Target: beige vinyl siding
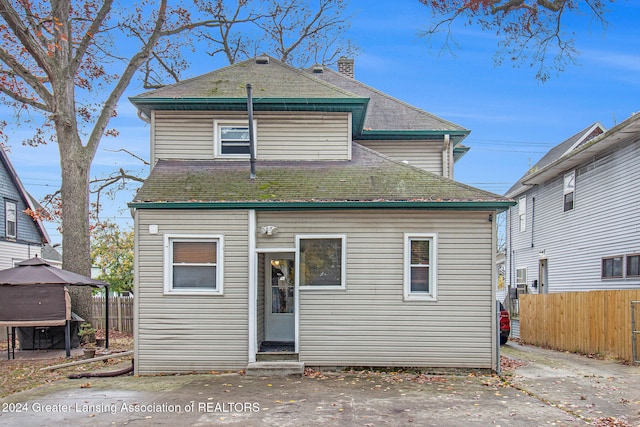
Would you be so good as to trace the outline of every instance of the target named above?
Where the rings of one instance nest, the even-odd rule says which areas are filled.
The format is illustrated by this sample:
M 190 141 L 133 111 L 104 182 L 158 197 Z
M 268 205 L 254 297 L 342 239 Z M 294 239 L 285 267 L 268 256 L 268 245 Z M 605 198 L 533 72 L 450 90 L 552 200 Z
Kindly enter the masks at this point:
M 175 372 L 208 371 L 214 369 L 235 369 L 244 368 L 248 361 L 248 239 L 247 231 L 248 211 L 219 211 L 139 210 L 136 237 L 138 250 L 136 298 L 138 302 L 135 320 L 138 330 L 135 356 L 137 374 L 151 374 L 163 372 Z M 164 295 L 164 234 L 224 235 L 224 295 Z M 158 226 L 158 234 L 149 234 L 149 227 L 152 223 Z
M 257 160 L 346 160 L 350 158 L 351 121 L 350 113 L 285 113 L 255 112 L 254 117 L 256 124 Z M 162 159 L 203 160 L 214 160 L 214 121 L 235 120 L 247 120 L 247 113 L 219 112 L 155 111 L 154 115 L 152 135 L 154 152 L 152 162 Z
M 400 161 L 406 161 L 411 165 L 431 172 L 439 175 L 443 175 L 443 155 L 442 153 L 443 141 L 364 141 L 356 141 L 366 147 Z
M 257 227 L 272 225 L 279 227 L 278 235 L 269 237 L 258 235 L 258 248 L 285 248 L 295 246 L 295 234 L 342 234 L 346 236 L 347 259 L 346 290 L 300 290 L 299 337 L 300 360 L 311 366 L 400 366 L 494 368 L 495 338 L 492 333 L 495 320 L 493 313 L 493 224 L 488 221 L 489 212 L 444 212 L 399 211 L 258 212 Z M 438 243 L 437 301 L 403 301 L 404 233 L 437 233 Z

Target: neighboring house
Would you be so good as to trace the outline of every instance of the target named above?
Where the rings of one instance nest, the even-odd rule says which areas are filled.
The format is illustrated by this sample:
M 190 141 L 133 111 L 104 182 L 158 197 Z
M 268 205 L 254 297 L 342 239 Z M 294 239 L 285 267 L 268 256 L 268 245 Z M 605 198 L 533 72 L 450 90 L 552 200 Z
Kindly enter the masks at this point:
M 608 131 L 597 122 L 552 149 L 505 194 L 514 199 L 519 203 L 507 212 L 507 283 L 514 293 L 539 293 L 638 288 L 640 284 L 640 183 L 640 114 L 636 114 Z
M 26 191 L 4 150 L 0 146 L 0 195 L 2 202 L 0 209 L 0 217 L 2 221 L 0 229 L 0 269 L 13 268 L 16 263 L 29 259 L 35 256 L 40 256 L 42 247 L 50 241 L 45 228 L 40 220 L 35 220 L 25 212 L 28 208 L 34 211 L 37 204 Z
M 495 214 L 513 204 L 510 200 L 451 180 L 454 159 L 465 151 L 458 144 L 468 131 L 355 82 L 365 92 L 346 90 L 344 80 L 328 83 L 309 70 L 298 70 L 264 55 L 130 99 L 150 124 L 152 171 L 130 206 L 134 208 L 136 249 L 135 347 L 136 373 L 145 374 L 247 368 L 273 349 L 308 366 L 396 366 L 495 369 L 497 365 L 495 279 Z M 390 107 L 389 116 L 406 110 L 421 128 L 407 128 L 403 114 L 391 120 L 375 108 Z M 253 127 L 249 126 L 246 86 L 250 82 L 253 93 Z M 255 177 L 251 177 L 251 133 L 255 138 Z M 405 163 L 415 161 L 410 150 L 418 150 L 419 165 L 434 172 Z M 380 153 L 400 153 L 396 159 Z

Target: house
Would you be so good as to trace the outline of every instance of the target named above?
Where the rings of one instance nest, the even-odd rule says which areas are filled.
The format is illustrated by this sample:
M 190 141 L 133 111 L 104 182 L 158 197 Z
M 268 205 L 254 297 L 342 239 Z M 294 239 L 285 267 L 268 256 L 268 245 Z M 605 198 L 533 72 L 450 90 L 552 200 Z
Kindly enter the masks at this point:
M 14 267 L 16 263 L 29 259 L 35 256 L 41 256 L 42 247 L 50 241 L 46 230 L 40 219 L 34 219 L 24 211 L 28 209 L 35 211 L 37 203 L 27 192 L 24 187 L 3 148 L 0 147 L 0 195 L 2 199 L 2 206 L 0 210 L 0 215 L 3 224 L 0 228 L 0 270 Z
M 506 193 L 507 197 L 515 199 L 518 204 L 507 211 L 507 281 L 514 297 L 518 293 L 541 293 L 638 288 L 640 284 L 640 240 L 637 233 L 640 228 L 640 184 L 640 114 L 636 114 L 609 130 L 598 123 L 592 124 L 552 149 Z
M 495 369 L 498 362 L 495 289 L 495 214 L 513 204 L 509 199 L 450 180 L 455 158 L 465 151 L 459 143 L 469 131 L 362 86 L 352 91 L 321 78 L 331 74 L 296 69 L 267 56 L 261 56 L 130 99 L 150 125 L 152 171 L 130 205 L 134 212 L 136 257 L 135 266 L 135 357 L 137 374 L 244 369 L 267 356 L 293 359 L 307 366 L 394 366 Z M 378 105 L 399 108 L 395 130 L 390 119 L 377 124 Z M 413 128 L 402 121 L 404 111 L 416 123 L 421 115 L 424 128 Z M 415 166 L 411 150 L 419 150 Z

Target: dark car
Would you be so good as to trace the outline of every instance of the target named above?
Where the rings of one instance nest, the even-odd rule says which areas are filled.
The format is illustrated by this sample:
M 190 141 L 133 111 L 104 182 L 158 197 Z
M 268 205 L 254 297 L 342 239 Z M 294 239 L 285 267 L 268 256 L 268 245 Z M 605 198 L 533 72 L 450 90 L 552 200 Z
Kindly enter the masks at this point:
M 510 333 L 510 318 L 509 313 L 504 307 L 502 303 L 498 301 L 500 312 L 499 326 L 500 332 L 500 344 L 503 345 L 507 343 Z

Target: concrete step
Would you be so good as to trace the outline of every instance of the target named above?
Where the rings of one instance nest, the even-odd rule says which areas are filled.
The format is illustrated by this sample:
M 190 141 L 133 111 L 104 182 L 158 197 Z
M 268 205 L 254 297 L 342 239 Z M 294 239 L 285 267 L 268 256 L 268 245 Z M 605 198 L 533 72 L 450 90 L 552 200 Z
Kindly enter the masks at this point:
M 248 363 L 246 370 L 246 376 L 282 376 L 297 375 L 302 376 L 304 373 L 304 362 L 286 361 L 259 361 L 261 362 Z
M 281 351 L 277 352 L 260 352 L 256 354 L 256 361 L 260 362 L 263 361 L 298 361 L 298 353 L 292 352 L 288 352 Z

